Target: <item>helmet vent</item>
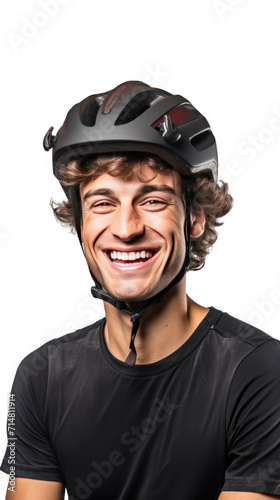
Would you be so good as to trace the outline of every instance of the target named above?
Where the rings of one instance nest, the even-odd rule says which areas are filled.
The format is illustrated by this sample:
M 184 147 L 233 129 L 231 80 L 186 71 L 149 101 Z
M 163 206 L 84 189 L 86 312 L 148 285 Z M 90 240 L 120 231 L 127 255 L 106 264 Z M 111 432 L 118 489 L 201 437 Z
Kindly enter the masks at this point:
M 212 132 L 208 129 L 196 135 L 191 139 L 191 143 L 198 151 L 202 151 L 212 146 L 215 142 L 214 136 L 213 136 Z
M 154 92 L 146 91 L 137 94 L 130 100 L 121 112 L 114 125 L 122 125 L 131 122 L 142 114 L 156 101 L 163 97 Z
M 81 107 L 80 112 L 80 119 L 83 125 L 90 127 L 93 127 L 95 124 L 98 111 L 101 105 L 104 100 L 104 98 L 98 98 L 90 96 L 90 97 L 84 100 Z

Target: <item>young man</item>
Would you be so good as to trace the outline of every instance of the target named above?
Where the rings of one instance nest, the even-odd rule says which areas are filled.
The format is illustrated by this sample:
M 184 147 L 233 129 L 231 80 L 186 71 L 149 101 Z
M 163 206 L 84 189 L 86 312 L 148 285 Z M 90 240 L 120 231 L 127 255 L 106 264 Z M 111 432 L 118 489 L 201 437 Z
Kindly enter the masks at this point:
M 203 267 L 207 253 L 217 238 L 215 229 L 221 217 L 231 209 L 232 201 L 226 184 L 217 185 L 217 157 L 215 141 L 207 120 L 185 99 L 138 82 L 126 82 L 110 92 L 91 96 L 72 108 L 56 136 L 49 130 L 44 139 L 44 149 L 53 148 L 54 172 L 64 188 L 68 201 L 52 205 L 57 219 L 76 230 L 94 282 L 92 295 L 104 301 L 106 318 L 78 331 L 47 343 L 25 358 L 19 367 L 12 391 L 16 400 L 16 440 L 10 441 L 1 469 L 10 474 L 9 452 L 13 446 L 16 479 L 14 489 L 8 487 L 7 500 L 60 500 L 66 487 L 70 500 L 163 500 L 259 500 L 280 497 L 280 343 L 266 334 L 212 307 L 204 307 L 193 302 L 186 294 L 186 271 Z

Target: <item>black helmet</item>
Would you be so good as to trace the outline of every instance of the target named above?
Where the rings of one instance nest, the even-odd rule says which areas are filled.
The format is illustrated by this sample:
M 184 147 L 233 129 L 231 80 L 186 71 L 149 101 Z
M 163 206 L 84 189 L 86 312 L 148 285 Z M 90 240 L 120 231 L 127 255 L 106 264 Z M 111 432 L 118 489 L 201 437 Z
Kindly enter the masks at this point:
M 216 142 L 207 120 L 188 100 L 179 95 L 173 95 L 165 91 L 138 81 L 128 81 L 105 93 L 91 95 L 70 109 L 62 126 L 58 131 L 56 136 L 52 135 L 53 127 L 50 128 L 44 138 L 43 145 L 45 150 L 53 149 L 53 172 L 60 181 L 59 166 L 71 160 L 94 154 L 141 152 L 156 155 L 184 176 L 202 172 L 209 175 L 210 179 L 217 183 L 218 164 Z M 102 289 L 93 275 L 92 276 L 96 284 L 91 290 L 94 297 L 107 301 L 119 309 L 131 314 L 132 327 L 130 349 L 126 362 L 133 365 L 136 359 L 134 341 L 139 325 L 139 321 L 147 306 L 163 299 L 163 294 L 181 280 L 185 273 L 189 262 L 189 253 L 190 207 L 187 199 L 186 236 L 186 254 L 183 266 L 179 273 L 165 289 L 151 298 L 139 312 L 133 314 L 124 302 L 118 300 Z M 76 186 L 68 187 L 62 186 L 70 201 L 74 215 L 76 228 L 81 244 L 81 206 L 79 190 Z
M 58 166 L 71 158 L 84 156 L 90 154 L 137 152 L 142 152 L 155 154 L 181 173 L 186 175 L 203 171 L 208 173 L 216 182 L 218 164 L 215 138 L 205 117 L 196 110 L 188 100 L 179 95 L 173 95 L 163 90 L 151 87 L 144 83 L 136 81 L 128 81 L 105 93 L 92 95 L 88 97 L 70 109 L 62 126 L 58 131 L 56 136 L 52 135 L 53 128 L 51 126 L 44 139 L 44 148 L 48 150 L 53 147 L 53 165 L 54 173 L 59 179 Z

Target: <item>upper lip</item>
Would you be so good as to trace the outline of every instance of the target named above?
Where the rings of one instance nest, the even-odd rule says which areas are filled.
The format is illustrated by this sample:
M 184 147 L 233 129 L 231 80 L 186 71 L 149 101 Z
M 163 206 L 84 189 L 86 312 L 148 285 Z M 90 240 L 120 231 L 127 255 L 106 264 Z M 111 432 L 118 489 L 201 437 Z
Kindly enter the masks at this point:
M 123 248 L 117 247 L 112 247 L 104 249 L 103 248 L 103 252 L 107 252 L 106 253 L 114 251 L 121 252 L 127 252 L 125 253 L 135 252 L 148 251 L 157 252 L 159 249 L 159 247 L 152 247 L 148 245 L 147 246 Z

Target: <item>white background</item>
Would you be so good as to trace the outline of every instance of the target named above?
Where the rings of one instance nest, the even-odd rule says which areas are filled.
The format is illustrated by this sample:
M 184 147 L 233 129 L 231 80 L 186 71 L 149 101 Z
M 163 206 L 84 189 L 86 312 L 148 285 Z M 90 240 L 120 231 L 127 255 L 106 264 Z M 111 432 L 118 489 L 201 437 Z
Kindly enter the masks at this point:
M 229 181 L 235 201 L 234 208 L 219 231 L 219 238 L 203 270 L 189 274 L 187 288 L 191 297 L 206 306 L 213 305 L 257 326 L 278 338 L 280 314 L 279 211 L 280 95 L 279 51 L 280 41 L 278 0 L 232 0 L 160 1 L 143 0 L 139 2 L 126 1 L 56 0 L 15 0 L 5 4 L 5 13 L 2 17 L 1 172 L 0 250 L 1 264 L 1 321 L 0 456 L 4 454 L 6 442 L 5 424 L 8 395 L 17 366 L 25 355 L 50 339 L 91 323 L 103 315 L 102 305 L 90 296 L 91 280 L 76 237 L 69 234 L 56 223 L 49 206 L 50 198 L 63 199 L 62 189 L 52 175 L 51 154 L 43 151 L 42 139 L 49 126 L 60 127 L 69 108 L 90 94 L 102 92 L 130 79 L 140 80 L 188 98 L 209 120 L 218 143 L 221 178 Z M 0 472 L 0 490 L 5 491 L 7 477 Z

